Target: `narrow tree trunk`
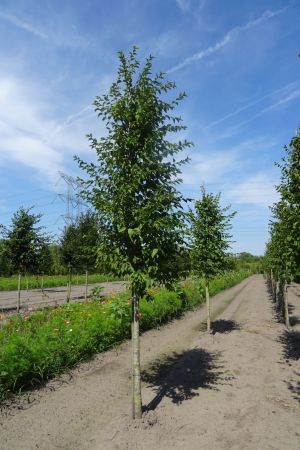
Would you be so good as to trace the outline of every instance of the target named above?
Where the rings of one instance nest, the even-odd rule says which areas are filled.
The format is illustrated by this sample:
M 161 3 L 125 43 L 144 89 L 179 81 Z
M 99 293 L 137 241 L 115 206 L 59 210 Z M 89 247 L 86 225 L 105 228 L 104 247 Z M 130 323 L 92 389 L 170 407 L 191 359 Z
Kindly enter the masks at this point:
M 280 294 L 279 290 L 280 292 L 279 285 L 279 281 L 276 281 L 275 297 L 276 310 L 277 308 L 278 310 L 279 304 L 279 298 Z
M 29 289 L 29 281 L 27 271 L 26 274 L 26 286 L 27 300 L 29 303 L 29 291 L 28 293 Z
M 284 286 L 283 296 L 284 298 L 284 310 L 285 324 L 287 329 L 289 330 L 290 328 L 289 309 L 288 311 L 288 290 L 287 283 L 285 283 Z
M 85 285 L 85 294 L 84 298 L 85 296 L 85 301 L 87 301 L 88 287 L 88 269 L 86 269 Z
M 70 301 L 71 293 L 71 268 L 69 267 L 68 279 L 68 283 L 67 298 L 67 303 L 71 302 Z
M 211 318 L 210 303 L 209 286 L 209 285 L 208 281 L 205 281 L 205 289 L 206 297 L 207 315 L 207 331 L 210 332 L 211 330 Z
M 270 282 L 271 292 L 272 298 L 274 301 L 274 282 L 273 275 L 273 271 L 271 268 L 270 277 Z
M 21 293 L 21 272 L 19 272 L 18 279 L 18 298 L 17 309 L 17 313 L 19 313 L 20 309 Z
M 132 419 L 140 419 L 142 415 L 141 383 L 140 370 L 140 348 L 139 325 L 139 299 L 137 295 L 133 293 L 132 300 Z

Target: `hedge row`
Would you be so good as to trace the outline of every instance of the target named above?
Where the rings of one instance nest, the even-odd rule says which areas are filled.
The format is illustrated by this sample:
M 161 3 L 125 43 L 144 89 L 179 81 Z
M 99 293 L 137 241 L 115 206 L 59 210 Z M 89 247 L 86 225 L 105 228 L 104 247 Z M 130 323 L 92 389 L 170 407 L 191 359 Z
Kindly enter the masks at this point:
M 95 353 L 104 351 L 130 337 L 130 301 L 128 293 L 123 293 L 102 301 L 96 300 L 79 303 L 69 304 L 36 312 L 26 316 L 14 315 L 9 320 L 0 330 L 0 399 L 4 399 L 11 394 L 33 387 L 73 366 L 78 362 L 88 359 Z M 142 331 L 150 329 L 179 316 L 186 310 L 191 309 L 200 304 L 204 301 L 204 289 L 203 282 L 195 280 L 190 280 L 185 282 L 174 291 L 169 291 L 163 288 L 149 290 L 147 296 L 141 300 L 140 309 L 141 313 L 140 324 Z M 238 283 L 251 274 L 244 271 L 229 273 L 215 279 L 211 284 L 211 293 L 215 294 Z

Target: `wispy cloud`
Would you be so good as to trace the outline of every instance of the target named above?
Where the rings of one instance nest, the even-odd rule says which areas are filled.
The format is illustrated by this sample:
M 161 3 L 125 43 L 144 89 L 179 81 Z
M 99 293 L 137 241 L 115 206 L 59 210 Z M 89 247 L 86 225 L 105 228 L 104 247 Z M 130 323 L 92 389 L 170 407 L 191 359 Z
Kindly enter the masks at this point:
M 46 39 L 50 37 L 43 31 L 39 29 L 35 26 L 19 18 L 14 15 L 8 14 L 9 13 L 0 12 L 0 18 L 12 24 L 17 27 L 30 33 L 42 39 Z
M 193 6 L 193 1 L 191 0 L 176 0 L 176 2 L 181 11 L 185 13 L 191 10 Z M 207 1 L 208 0 L 196 0 L 197 2 L 196 9 L 197 7 L 198 12 L 202 10 L 204 7 Z
M 242 126 L 246 125 L 256 119 L 260 117 L 269 112 L 279 108 L 282 106 L 286 105 L 300 97 L 300 87 L 299 87 L 290 92 L 288 92 L 284 91 L 284 95 L 279 99 L 278 99 L 272 103 L 272 104 L 265 108 L 261 110 L 247 119 L 241 122 L 227 130 L 228 136 L 231 136 L 235 134 L 237 130 L 239 130 Z M 205 128 L 207 128 L 213 125 L 211 125 L 210 123 L 210 125 Z M 216 124 L 215 122 L 214 125 Z M 225 135 L 226 137 L 226 132 Z
M 241 107 L 212 122 L 205 126 L 204 129 L 212 128 L 213 127 L 220 124 L 228 119 L 237 115 L 249 109 L 267 99 L 281 93 L 285 93 L 291 89 L 296 87 L 299 86 L 299 82 L 295 81 L 295 82 L 290 83 L 280 88 L 268 93 L 253 101 L 248 103 Z
M 250 21 L 244 25 L 234 27 L 223 36 L 223 38 L 213 45 L 194 54 L 188 57 L 181 62 L 169 69 L 166 73 L 172 73 L 177 71 L 191 64 L 199 61 L 217 52 L 226 46 L 239 34 L 250 29 L 275 17 L 281 14 L 289 8 L 289 5 L 285 7 L 275 11 L 267 10 L 260 16 L 255 19 Z
M 257 173 L 244 181 L 240 183 L 236 183 L 234 187 L 227 190 L 225 194 L 227 199 L 232 203 L 239 204 L 250 204 L 263 206 L 268 207 L 278 200 L 278 194 L 274 186 L 274 182 L 271 177 L 267 174 L 263 173 Z
M 214 151 L 207 153 L 200 153 L 192 155 L 192 159 L 191 164 L 184 166 L 182 174 L 183 183 L 187 187 L 199 188 L 200 184 L 209 184 L 221 179 L 229 173 L 235 170 L 237 166 L 241 166 L 240 156 L 236 150 L 229 150 L 227 151 Z
M 34 23 L 30 22 L 19 13 L 18 15 L 7 12 L 0 11 L 0 18 L 16 27 L 33 35 L 38 38 L 51 43 L 58 47 L 79 48 L 86 50 L 86 49 L 90 48 L 91 42 L 87 37 L 80 34 L 72 24 L 68 23 L 55 22 L 55 26 L 50 25 L 46 30 L 41 28 Z

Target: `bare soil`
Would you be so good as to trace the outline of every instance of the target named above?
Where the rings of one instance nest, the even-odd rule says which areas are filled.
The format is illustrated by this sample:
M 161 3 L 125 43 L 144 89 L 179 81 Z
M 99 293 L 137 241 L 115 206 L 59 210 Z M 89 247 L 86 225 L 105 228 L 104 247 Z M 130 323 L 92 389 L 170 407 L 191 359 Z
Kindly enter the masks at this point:
M 126 342 L 114 350 L 99 355 L 89 363 L 83 364 L 58 380 L 53 380 L 40 390 L 21 397 L 18 401 L 3 409 L 0 419 L 0 449 L 11 450 L 51 449 L 72 450 L 149 449 L 272 450 L 300 449 L 300 288 L 297 284 L 289 288 L 289 299 L 293 330 L 287 333 L 282 323 L 277 323 L 263 277 L 258 275 L 245 280 L 238 285 L 215 296 L 212 301 L 214 332 L 210 336 L 204 331 L 205 309 L 200 308 L 161 328 L 149 331 L 142 336 L 143 401 L 145 410 L 142 421 L 130 420 L 130 343 Z

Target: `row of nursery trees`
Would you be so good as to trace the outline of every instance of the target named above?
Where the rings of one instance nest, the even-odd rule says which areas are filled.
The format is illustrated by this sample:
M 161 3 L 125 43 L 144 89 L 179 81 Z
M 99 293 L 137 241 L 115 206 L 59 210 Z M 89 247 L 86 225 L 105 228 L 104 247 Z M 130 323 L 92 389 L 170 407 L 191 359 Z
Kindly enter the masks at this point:
M 210 329 L 209 284 L 212 277 L 228 268 L 228 252 L 230 244 L 230 219 L 234 216 L 220 206 L 220 197 L 207 193 L 202 188 L 202 198 L 195 203 L 193 210 L 188 211 L 183 205 L 188 202 L 179 190 L 181 167 L 189 161 L 177 157 L 193 144 L 186 140 L 175 141 L 171 134 L 182 133 L 186 129 L 180 117 L 173 114 L 174 110 L 185 97 L 185 93 L 181 93 L 171 101 L 171 93 L 176 84 L 165 79 L 165 73 L 152 74 L 153 56 L 148 57 L 143 68 L 137 58 L 137 49 L 133 48 L 127 57 L 123 52 L 119 52 L 119 67 L 116 80 L 111 86 L 107 94 L 96 98 L 94 105 L 96 114 L 103 120 L 106 127 L 106 136 L 98 138 L 88 134 L 91 149 L 96 152 L 96 160 L 90 163 L 74 157 L 87 175 L 87 179 L 81 181 L 83 198 L 91 204 L 97 213 L 99 234 L 98 247 L 98 258 L 104 262 L 109 271 L 119 277 L 128 277 L 130 281 L 132 313 L 132 412 L 133 418 L 140 418 L 142 414 L 141 381 L 140 372 L 139 303 L 149 285 L 154 283 L 171 287 L 185 272 L 186 264 L 178 264 L 189 248 L 193 270 L 200 276 L 205 278 L 208 310 L 208 329 Z
M 140 418 L 142 413 L 140 362 L 139 317 L 139 303 L 149 285 L 155 284 L 170 287 L 190 270 L 205 280 L 207 307 L 207 330 L 211 328 L 209 290 L 211 278 L 229 269 L 232 260 L 229 254 L 231 220 L 235 213 L 231 213 L 220 205 L 220 196 L 207 193 L 202 186 L 200 199 L 194 202 L 193 208 L 184 206 L 189 202 L 179 190 L 181 167 L 188 162 L 188 158 L 181 159 L 177 157 L 193 145 L 188 140 L 175 140 L 172 134 L 183 133 L 185 129 L 181 117 L 174 115 L 174 110 L 186 96 L 183 92 L 172 100 L 172 92 L 176 86 L 165 78 L 165 73 L 152 74 L 153 57 L 148 57 L 142 68 L 137 57 L 137 49 L 133 48 L 129 55 L 119 52 L 119 66 L 116 80 L 105 95 L 96 97 L 94 104 L 95 111 L 106 127 L 106 134 L 99 138 L 88 135 L 90 146 L 95 153 L 94 162 L 88 163 L 75 156 L 80 168 L 86 173 L 86 178 L 79 181 L 82 187 L 81 195 L 95 212 L 97 227 L 97 258 L 109 273 L 130 280 L 131 300 L 132 346 L 133 418 Z
M 59 241 L 55 242 L 52 236 L 46 232 L 44 227 L 40 226 L 41 215 L 33 213 L 32 208 L 25 208 L 21 207 L 13 216 L 9 227 L 2 227 L 2 238 L 0 241 L 0 276 L 9 276 L 17 273 L 42 275 L 40 274 L 57 275 L 67 273 L 72 270 L 73 273 L 83 273 L 87 270 L 90 272 L 96 272 L 96 252 L 98 236 L 97 219 L 95 212 L 89 211 L 85 212 L 73 223 L 65 227 Z
M 267 246 L 266 254 L 264 260 L 265 269 L 268 273 L 269 283 L 272 296 L 279 314 L 285 321 L 286 326 L 289 330 L 290 326 L 288 303 L 288 286 L 290 282 L 298 278 L 300 274 L 300 134 L 299 129 L 295 136 L 291 141 L 288 147 L 285 147 L 285 156 L 280 163 L 277 164 L 281 171 L 281 180 L 277 188 L 280 197 L 278 202 L 273 205 L 272 210 L 272 220 L 270 226 L 270 240 Z

